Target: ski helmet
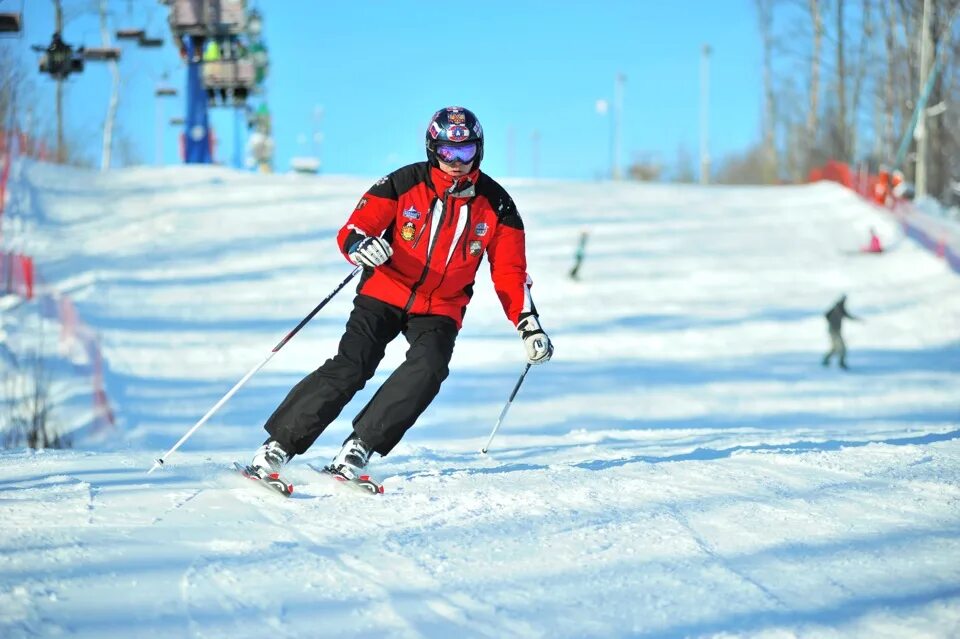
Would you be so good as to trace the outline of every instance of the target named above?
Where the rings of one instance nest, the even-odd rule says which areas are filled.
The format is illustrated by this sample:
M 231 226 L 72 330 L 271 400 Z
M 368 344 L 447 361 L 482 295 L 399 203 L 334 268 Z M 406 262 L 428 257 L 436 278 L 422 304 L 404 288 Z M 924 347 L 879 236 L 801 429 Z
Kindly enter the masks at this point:
M 477 150 L 473 168 L 479 167 L 483 154 L 483 131 L 478 119 L 470 110 L 457 106 L 450 106 L 437 111 L 433 116 L 426 130 L 425 141 L 427 157 L 431 166 L 439 167 L 439 160 L 436 153 L 438 145 L 457 145 L 477 144 Z

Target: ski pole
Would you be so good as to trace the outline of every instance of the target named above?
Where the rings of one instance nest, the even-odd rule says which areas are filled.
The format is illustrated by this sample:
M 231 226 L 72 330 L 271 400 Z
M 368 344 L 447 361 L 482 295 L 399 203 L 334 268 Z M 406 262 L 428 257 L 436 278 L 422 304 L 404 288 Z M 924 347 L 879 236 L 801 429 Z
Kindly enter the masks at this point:
M 531 369 L 531 364 L 528 362 L 523 372 L 520 376 L 507 402 L 502 410 L 498 419 L 485 445 L 481 450 L 481 454 L 486 454 L 493 439 L 509 409 L 527 373 Z
M 236 384 L 169 450 L 162 456 L 157 459 L 147 474 L 151 473 L 164 464 L 166 458 L 172 454 L 221 407 L 256 373 L 267 364 L 274 355 L 289 341 L 363 268 L 357 265 L 350 273 L 329 295 L 325 298 L 291 331 L 283 338 L 261 362 L 253 368 Z

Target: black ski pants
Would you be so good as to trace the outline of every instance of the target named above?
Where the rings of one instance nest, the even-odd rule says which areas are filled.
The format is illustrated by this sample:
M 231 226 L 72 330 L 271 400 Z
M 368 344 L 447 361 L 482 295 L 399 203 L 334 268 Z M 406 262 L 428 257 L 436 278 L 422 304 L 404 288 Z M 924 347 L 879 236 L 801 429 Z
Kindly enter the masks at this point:
M 456 323 L 451 318 L 440 315 L 413 315 L 369 296 L 357 295 L 336 355 L 295 385 L 265 424 L 266 431 L 290 454 L 303 454 L 373 375 L 384 355 L 387 345 L 402 332 L 409 345 L 405 360 L 387 379 L 353 421 L 354 432 L 373 450 L 383 455 L 388 454 L 432 401 L 446 378 L 458 330 Z

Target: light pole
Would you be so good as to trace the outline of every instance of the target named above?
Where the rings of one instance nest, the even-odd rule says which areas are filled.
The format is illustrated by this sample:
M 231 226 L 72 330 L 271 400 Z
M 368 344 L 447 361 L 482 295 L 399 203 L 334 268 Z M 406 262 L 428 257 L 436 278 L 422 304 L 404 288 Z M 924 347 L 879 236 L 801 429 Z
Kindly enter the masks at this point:
M 701 87 L 700 94 L 700 183 L 706 185 L 710 183 L 709 129 L 709 63 L 712 50 L 709 44 L 705 44 L 702 49 L 700 81 Z
M 61 164 L 65 163 L 64 135 L 63 126 L 63 78 L 58 76 L 56 80 L 56 103 L 57 125 L 57 163 Z M 54 0 L 55 12 L 55 32 L 62 35 L 63 31 L 63 14 L 62 5 L 60 0 Z

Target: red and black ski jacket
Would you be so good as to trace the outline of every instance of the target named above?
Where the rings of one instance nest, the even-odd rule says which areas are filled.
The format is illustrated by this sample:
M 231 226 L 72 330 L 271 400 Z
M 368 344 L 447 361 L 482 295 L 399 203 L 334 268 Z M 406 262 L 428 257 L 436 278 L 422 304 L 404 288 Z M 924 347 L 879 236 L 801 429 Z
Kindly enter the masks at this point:
M 351 247 L 365 236 L 383 236 L 393 247 L 392 259 L 375 269 L 365 269 L 357 291 L 415 314 L 438 314 L 451 317 L 460 328 L 472 292 L 476 274 L 484 253 L 488 256 L 494 286 L 508 319 L 516 325 L 522 312 L 534 312 L 529 294 L 530 282 L 527 275 L 523 224 L 512 199 L 502 186 L 478 169 L 456 180 L 425 161 L 403 167 L 382 178 L 368 190 L 338 234 L 339 247 L 348 260 Z

